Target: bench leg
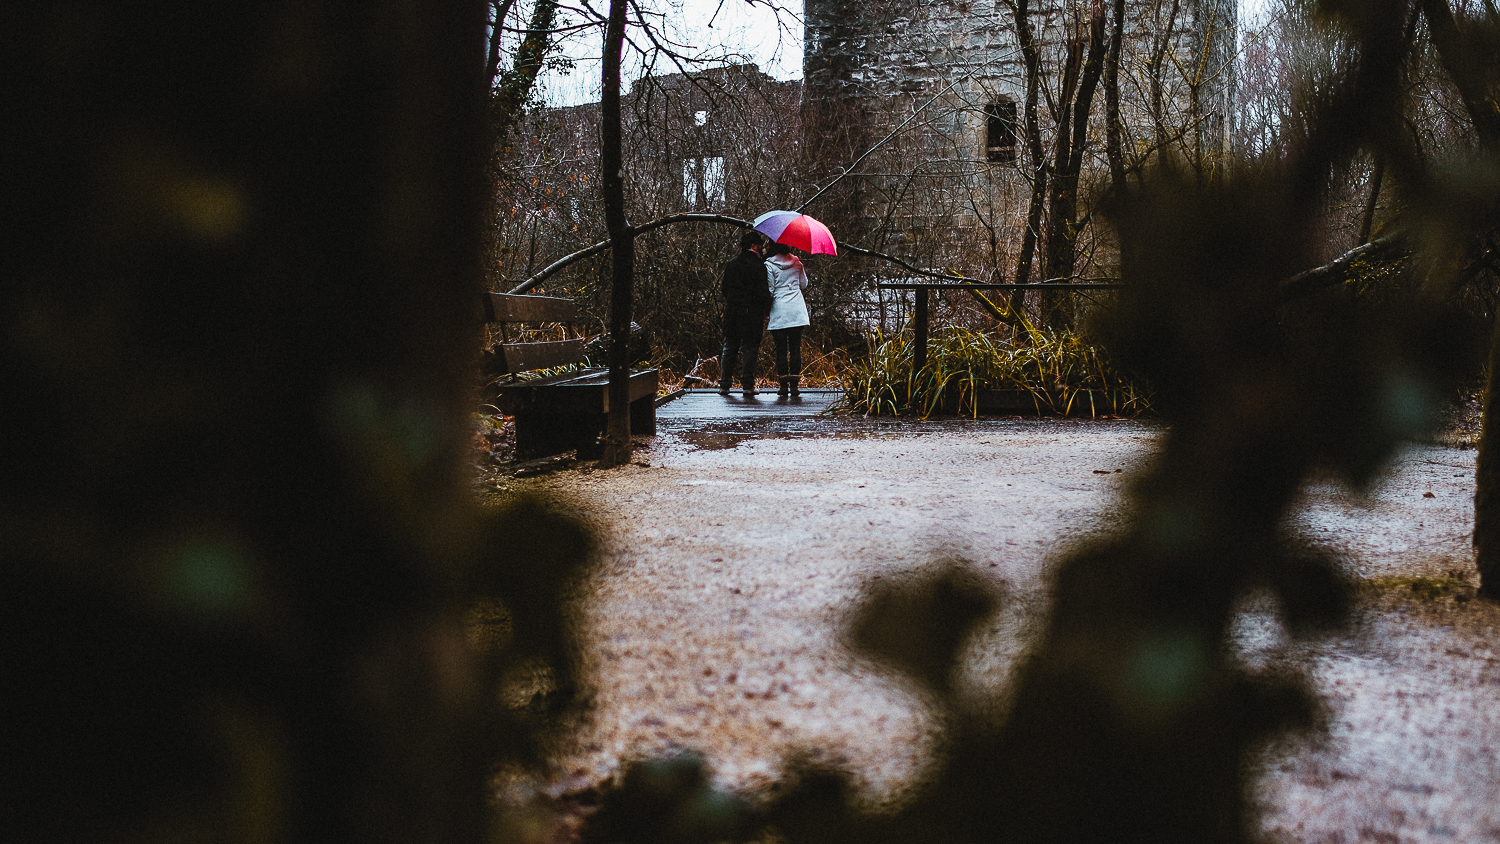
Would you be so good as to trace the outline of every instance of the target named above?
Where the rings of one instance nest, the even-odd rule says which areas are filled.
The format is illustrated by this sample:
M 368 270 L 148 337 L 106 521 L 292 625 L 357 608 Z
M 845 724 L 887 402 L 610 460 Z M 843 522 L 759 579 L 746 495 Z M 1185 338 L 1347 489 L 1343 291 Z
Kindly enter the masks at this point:
M 581 459 L 596 459 L 601 451 L 597 440 L 604 429 L 604 414 L 552 414 L 523 411 L 516 413 L 516 460 L 527 460 L 540 458 L 576 449 Z
M 630 426 L 632 435 L 639 435 L 654 436 L 656 432 L 655 395 L 647 395 L 630 403 Z

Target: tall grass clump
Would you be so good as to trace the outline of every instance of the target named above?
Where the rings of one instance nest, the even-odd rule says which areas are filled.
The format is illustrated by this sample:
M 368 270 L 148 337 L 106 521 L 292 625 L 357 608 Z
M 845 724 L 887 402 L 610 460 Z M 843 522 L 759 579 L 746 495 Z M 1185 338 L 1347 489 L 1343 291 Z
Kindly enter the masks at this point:
M 845 366 L 840 379 L 843 395 L 834 410 L 872 415 L 915 415 L 925 419 L 935 414 L 977 416 L 998 393 L 1029 396 L 1035 412 L 1045 415 L 1136 415 L 1150 411 L 1149 390 L 1114 366 L 1106 351 L 1073 331 L 1029 327 L 1011 339 L 958 326 L 944 326 L 929 336 L 927 362 L 920 371 L 914 371 L 914 335 L 909 330 L 888 338 L 872 336 L 868 355 Z

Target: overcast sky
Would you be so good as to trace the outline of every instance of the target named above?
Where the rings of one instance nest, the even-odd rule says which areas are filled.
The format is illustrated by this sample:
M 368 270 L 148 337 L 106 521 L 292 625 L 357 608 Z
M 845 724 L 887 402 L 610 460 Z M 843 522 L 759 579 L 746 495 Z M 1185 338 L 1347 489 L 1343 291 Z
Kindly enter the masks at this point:
M 736 61 L 752 61 L 777 79 L 800 78 L 802 46 L 802 0 L 783 0 L 780 13 L 763 0 L 641 0 L 642 8 L 658 10 L 662 16 L 652 19 L 659 30 L 664 23 L 667 37 L 674 41 L 682 54 L 713 61 L 732 56 L 743 56 Z M 577 63 L 568 74 L 549 72 L 541 79 L 544 100 L 553 105 L 568 105 L 598 100 L 602 31 L 591 28 L 565 41 L 565 54 Z M 626 77 L 633 80 L 643 72 L 639 54 L 628 57 Z M 677 73 L 677 68 L 665 59 L 658 59 L 656 74 Z M 633 35 L 643 48 L 649 45 L 636 31 Z M 607 0 L 600 0 L 596 8 L 607 8 Z

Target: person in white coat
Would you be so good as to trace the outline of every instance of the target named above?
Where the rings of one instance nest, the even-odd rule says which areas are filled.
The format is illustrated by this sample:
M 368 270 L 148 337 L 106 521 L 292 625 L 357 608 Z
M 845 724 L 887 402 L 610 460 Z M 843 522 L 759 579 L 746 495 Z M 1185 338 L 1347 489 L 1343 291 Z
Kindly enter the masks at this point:
M 800 394 L 799 387 L 801 368 L 801 339 L 804 328 L 810 324 L 807 306 L 802 292 L 808 284 L 807 274 L 801 261 L 791 253 L 791 246 L 773 242 L 767 249 L 768 257 L 765 262 L 770 290 L 774 298 L 767 325 L 775 345 L 775 356 L 779 385 L 779 396 L 796 396 Z

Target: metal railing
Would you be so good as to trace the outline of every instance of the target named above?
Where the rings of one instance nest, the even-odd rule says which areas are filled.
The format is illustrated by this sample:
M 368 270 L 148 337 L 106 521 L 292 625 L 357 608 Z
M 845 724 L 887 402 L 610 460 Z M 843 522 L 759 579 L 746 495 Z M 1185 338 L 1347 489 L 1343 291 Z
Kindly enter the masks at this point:
M 1034 290 L 1052 292 L 1079 292 L 1093 290 L 1117 289 L 1123 286 L 1119 283 L 1056 283 L 1052 282 L 1028 283 L 898 282 L 876 284 L 877 289 L 916 290 L 915 314 L 914 373 L 922 370 L 926 365 L 929 330 L 929 292 L 933 290 L 954 289 L 979 290 Z

